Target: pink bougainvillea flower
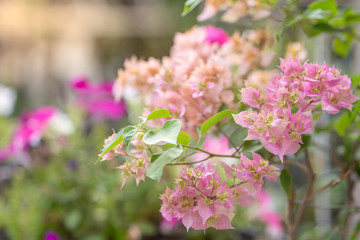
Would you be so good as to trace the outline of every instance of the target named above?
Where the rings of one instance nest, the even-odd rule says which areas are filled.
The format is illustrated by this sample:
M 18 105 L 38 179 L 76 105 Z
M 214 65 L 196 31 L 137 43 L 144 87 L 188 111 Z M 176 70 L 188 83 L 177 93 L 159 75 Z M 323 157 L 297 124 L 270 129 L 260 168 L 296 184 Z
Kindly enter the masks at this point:
M 52 231 L 47 231 L 44 235 L 44 240 L 61 240 L 61 239 L 56 232 Z
M 56 108 L 48 106 L 44 106 L 37 109 L 31 112 L 26 112 L 21 115 L 19 123 L 14 133 L 8 146 L 1 150 L 0 151 L 0 160 L 4 160 L 9 157 L 27 149 L 30 145 L 31 146 L 37 145 L 41 138 L 44 132 L 47 127 L 50 120 L 57 112 Z
M 220 46 L 229 41 L 230 39 L 229 35 L 222 29 L 221 28 L 217 28 L 213 26 L 208 26 L 205 28 L 206 34 L 205 41 L 211 44 L 216 43 L 218 43 Z
M 231 221 L 235 213 L 235 203 L 244 206 L 248 206 L 256 200 L 259 196 L 260 190 L 264 177 L 271 181 L 275 181 L 279 174 L 276 167 L 272 166 L 258 154 L 253 155 L 254 160 L 250 160 L 242 156 L 242 160 L 236 167 L 222 163 L 222 167 L 225 169 L 226 175 L 234 183 L 230 186 L 225 183 L 225 179 L 221 179 L 220 173 L 216 171 L 215 165 L 211 163 L 201 164 L 194 168 L 184 168 L 181 173 L 181 176 L 175 180 L 176 186 L 174 190 L 167 188 L 164 194 L 161 195 L 162 205 L 160 211 L 165 219 L 170 220 L 174 218 L 181 219 L 182 223 L 187 229 L 191 228 L 201 230 L 211 227 L 218 229 L 232 229 Z
M 70 85 L 74 92 L 76 93 L 79 106 L 84 108 L 94 117 L 101 117 L 116 120 L 123 118 L 126 113 L 126 107 L 124 101 L 115 101 L 112 95 L 113 89 L 113 83 L 111 82 L 91 83 L 87 78 L 81 77 L 70 80 Z
M 248 129 L 248 133 L 247 140 L 254 140 L 258 139 L 267 150 L 272 153 L 279 156 L 281 162 L 284 156 L 296 153 L 300 149 L 301 139 L 302 135 L 312 132 L 313 121 L 311 112 L 316 105 L 321 105 L 322 109 L 332 114 L 338 113 L 341 108 L 346 108 L 351 109 L 353 104 L 358 98 L 354 96 L 351 90 L 351 80 L 346 76 L 342 76 L 338 70 L 333 67 L 329 68 L 326 63 L 320 64 L 313 64 L 306 62 L 303 64 L 297 59 L 281 59 L 280 69 L 282 73 L 271 78 L 269 84 L 265 86 L 264 93 L 259 91 L 251 85 L 241 89 L 242 97 L 242 101 L 251 107 L 258 108 L 258 111 L 253 110 L 243 111 L 233 116 L 236 123 Z
M 260 108 L 261 100 L 261 92 L 255 88 L 253 87 L 246 87 L 241 90 L 242 100 L 244 103 L 252 107 L 256 108 Z

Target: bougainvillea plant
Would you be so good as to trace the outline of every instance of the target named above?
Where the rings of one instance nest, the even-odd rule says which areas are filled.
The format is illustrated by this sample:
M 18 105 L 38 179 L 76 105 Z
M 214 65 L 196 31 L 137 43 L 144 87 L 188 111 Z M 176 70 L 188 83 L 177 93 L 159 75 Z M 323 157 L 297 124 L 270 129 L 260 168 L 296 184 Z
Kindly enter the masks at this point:
M 237 204 L 246 207 L 264 198 L 263 186 L 265 181 L 277 181 L 280 175 L 280 168 L 271 163 L 278 157 L 285 167 L 281 174 L 281 183 L 287 194 L 291 195 L 291 176 L 286 168 L 287 164 L 286 156 L 297 153 L 301 147 L 303 135 L 313 132 L 314 119 L 323 112 L 336 115 L 342 108 L 351 109 L 353 104 L 358 98 L 352 94 L 350 77 L 341 74 L 339 70 L 324 63 L 301 62 L 296 58 L 280 59 L 279 71 L 262 70 L 271 62 L 273 55 L 269 48 L 273 41 L 271 34 L 265 29 L 245 32 L 242 36 L 237 32 L 230 36 L 224 30 L 211 26 L 195 27 L 184 33 L 177 33 L 169 56 L 159 60 L 151 58 L 147 61 L 134 58 L 126 61 L 123 69 L 119 69 L 119 75 L 114 87 L 114 95 L 120 100 L 128 87 L 134 88 L 145 102 L 145 110 L 138 124 L 125 127 L 105 140 L 105 144 L 99 158 L 107 161 L 119 156 L 123 163 L 118 167 L 122 172 L 123 186 L 130 177 L 135 178 L 137 184 L 147 177 L 160 182 L 164 171 L 173 166 L 184 166 L 175 179 L 175 187 L 166 189 L 160 198 L 162 202 L 160 212 L 167 221 L 180 220 L 187 229 L 191 228 L 204 230 L 210 227 L 218 229 L 232 229 L 231 222 L 236 213 L 235 209 Z M 262 218 L 266 222 L 268 218 L 275 227 L 281 226 L 281 218 L 271 212 Z M 235 135 L 238 129 L 247 130 L 247 137 L 236 141 L 229 135 L 229 127 Z M 297 216 L 294 221 L 289 221 L 288 231 L 293 237 L 298 224 Z M 268 151 L 267 158 L 257 153 L 256 141 Z M 311 164 L 307 158 L 308 171 L 312 172 Z

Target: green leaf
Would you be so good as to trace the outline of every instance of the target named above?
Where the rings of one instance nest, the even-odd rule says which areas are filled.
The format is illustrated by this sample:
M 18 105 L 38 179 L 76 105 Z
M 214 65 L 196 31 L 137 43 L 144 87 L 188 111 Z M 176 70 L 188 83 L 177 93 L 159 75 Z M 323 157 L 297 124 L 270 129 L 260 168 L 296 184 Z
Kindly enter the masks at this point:
M 114 138 L 107 144 L 103 148 L 99 158 L 100 159 L 107 153 L 110 151 L 123 141 L 123 130 L 120 130 Z
M 332 47 L 335 53 L 340 56 L 342 57 L 346 57 L 348 55 L 353 44 L 352 37 L 348 35 L 346 35 L 346 37 L 343 42 L 341 39 L 337 38 L 334 39 L 332 43 Z
M 146 133 L 143 138 L 143 141 L 145 144 L 152 145 L 162 142 L 168 143 L 176 145 L 178 136 L 180 132 L 181 126 L 181 121 L 178 119 L 173 119 L 165 122 L 161 129 L 158 131 L 152 131 L 152 130 Z
M 303 150 L 308 148 L 311 143 L 312 135 L 308 134 L 305 134 L 301 136 L 302 141 L 303 143 L 302 142 L 300 149 L 294 154 L 296 155 L 300 155 L 303 151 Z
M 282 187 L 288 196 L 290 197 L 292 185 L 292 176 L 288 170 L 287 169 L 283 169 L 281 172 L 280 177 L 280 182 Z
M 302 27 L 303 30 L 306 35 L 310 37 L 313 37 L 322 33 L 325 32 L 331 33 L 339 35 L 338 37 L 340 38 L 341 33 L 340 35 L 337 31 L 337 29 L 329 25 L 328 23 L 320 22 L 321 23 L 311 24 L 303 24 Z
M 351 80 L 352 86 L 354 86 L 360 84 L 360 74 L 355 74 L 351 76 Z
M 203 136 L 205 132 L 206 132 L 212 127 L 217 124 L 224 119 L 231 116 L 231 115 L 237 113 L 231 110 L 227 109 L 227 110 L 222 111 L 218 113 L 211 117 L 202 124 L 200 130 L 200 137 Z
M 335 129 L 340 136 L 344 136 L 346 130 L 350 124 L 350 117 L 347 111 L 336 121 L 335 125 Z
M 182 154 L 183 150 L 182 146 L 181 145 L 177 145 L 177 146 L 164 151 L 164 152 L 153 157 L 152 158 L 153 163 L 150 163 L 146 170 L 146 176 L 158 182 L 160 181 L 163 174 L 163 169 L 166 165 L 166 164 L 170 163 L 175 160 Z
M 344 14 L 344 18 L 346 22 L 347 26 L 348 25 L 354 24 L 360 22 L 360 13 L 357 12 L 353 9 L 347 9 L 350 10 L 354 10 L 352 11 L 345 11 Z
M 137 132 L 138 131 L 138 127 L 132 126 L 128 126 L 123 129 L 123 139 L 126 145 L 126 147 L 128 147 L 130 142 L 131 142 L 133 138 Z
M 350 124 L 348 125 L 350 125 L 354 122 L 356 117 L 357 117 L 360 110 L 360 101 L 357 101 L 357 103 L 355 107 L 354 106 L 353 110 L 351 114 L 350 120 Z
M 336 0 L 318 0 L 320 1 L 316 1 L 310 4 L 307 9 L 310 10 L 316 10 L 321 9 L 319 10 L 329 11 L 333 14 L 336 14 L 338 10 L 337 4 Z
M 329 11 L 324 10 L 320 9 L 316 9 L 314 10 L 306 10 L 303 14 L 303 15 L 306 19 L 315 20 L 323 20 L 327 19 L 331 16 L 331 12 Z
M 248 130 L 249 129 L 238 126 L 237 126 L 235 131 L 230 135 L 230 139 L 237 145 L 240 146 L 244 141 L 248 133 Z
M 242 149 L 242 152 L 256 152 L 263 148 L 263 146 L 260 142 L 255 140 L 256 141 L 253 141 L 247 140 L 244 145 Z
M 150 113 L 146 119 L 146 121 L 153 120 L 151 119 L 164 118 L 162 117 L 167 118 L 171 118 L 171 115 L 167 109 L 157 109 Z
M 350 240 L 354 240 L 358 239 L 360 232 L 360 222 L 358 222 L 350 239 Z
M 184 145 L 188 145 L 190 141 L 190 135 L 184 132 L 180 131 L 180 132 L 177 139 L 177 143 Z
M 183 11 L 181 15 L 184 17 L 185 16 L 189 13 L 203 1 L 201 0 L 187 0 L 185 3 Z

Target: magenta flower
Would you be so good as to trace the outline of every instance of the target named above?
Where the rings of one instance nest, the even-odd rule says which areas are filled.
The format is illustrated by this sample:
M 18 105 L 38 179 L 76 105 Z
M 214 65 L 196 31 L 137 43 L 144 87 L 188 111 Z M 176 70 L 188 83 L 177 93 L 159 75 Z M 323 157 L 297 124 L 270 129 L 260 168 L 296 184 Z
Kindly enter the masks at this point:
M 0 161 L 10 157 L 16 154 L 25 150 L 30 146 L 37 145 L 43 135 L 45 130 L 47 127 L 50 120 L 57 112 L 56 108 L 48 106 L 43 106 L 31 112 L 26 112 L 21 115 L 19 124 L 14 133 L 8 146 L 1 150 L 0 151 Z
M 95 117 L 101 117 L 116 120 L 120 119 L 124 117 L 126 113 L 126 107 L 123 101 L 116 102 L 112 95 L 113 89 L 113 82 L 103 82 L 96 84 L 89 82 L 87 78 L 83 77 L 79 77 L 71 80 L 70 85 L 77 96 L 78 105 L 85 109 L 92 115 Z
M 229 41 L 230 39 L 229 35 L 222 29 L 221 28 L 217 28 L 213 26 L 207 26 L 205 29 L 206 32 L 206 36 L 205 41 L 211 44 L 216 43 L 218 43 L 220 46 Z
M 47 231 L 44 235 L 44 240 L 61 240 L 61 239 L 56 232 L 51 231 Z

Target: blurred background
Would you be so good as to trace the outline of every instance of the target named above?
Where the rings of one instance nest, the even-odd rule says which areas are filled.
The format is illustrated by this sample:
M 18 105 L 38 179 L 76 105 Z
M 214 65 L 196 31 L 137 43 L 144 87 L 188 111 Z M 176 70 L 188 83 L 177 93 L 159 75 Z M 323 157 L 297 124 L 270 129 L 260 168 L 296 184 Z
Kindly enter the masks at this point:
M 172 41 L 173 36 L 176 31 L 183 31 L 195 24 L 195 15 L 184 18 L 180 17 L 184 2 L 167 0 L 8 0 L 1 0 L 0 5 L 0 82 L 15 87 L 23 92 L 22 97 L 28 106 L 46 103 L 54 103 L 62 93 L 65 83 L 72 77 L 85 74 L 95 80 L 106 78 L 115 79 L 117 74 L 117 70 L 125 59 L 133 55 L 158 57 L 168 54 Z
M 195 25 L 199 11 L 194 11 L 186 17 L 180 17 L 185 2 L 181 0 L 0 0 L 0 148 L 6 148 L 8 143 L 14 138 L 13 133 L 26 126 L 38 112 L 24 116 L 23 111 L 32 111 L 43 105 L 55 105 L 60 116 L 57 121 L 43 121 L 54 128 L 48 132 L 40 131 L 35 142 L 30 136 L 26 151 L 11 155 L 8 160 L 0 163 L 0 240 L 34 239 L 80 239 L 91 240 L 122 239 L 136 240 L 143 239 L 269 239 L 263 231 L 264 226 L 247 217 L 241 208 L 233 223 L 238 229 L 230 231 L 191 231 L 187 234 L 185 228 L 177 222 L 165 223 L 159 213 L 160 204 L 159 195 L 168 183 L 156 184 L 152 181 L 142 182 L 137 188 L 133 181 L 120 192 L 121 177 L 115 168 L 117 163 L 95 164 L 104 139 L 116 130 L 129 123 L 125 105 L 121 105 L 124 110 L 119 118 L 94 116 L 93 109 L 80 104 L 70 80 L 80 76 L 95 84 L 110 82 L 117 77 L 117 71 L 126 59 L 134 55 L 146 59 L 151 56 L 158 58 L 168 55 L 175 32 L 182 32 Z M 360 68 L 360 47 L 356 45 L 346 60 L 336 57 L 329 51 L 331 43 L 327 36 L 307 41 L 307 47 L 311 49 L 309 58 L 313 61 L 328 61 L 349 74 Z M 328 230 L 330 212 L 320 210 L 317 216 Z M 231 30 L 249 25 L 249 21 L 233 26 L 212 19 L 210 23 L 224 26 Z M 329 156 L 320 156 L 317 168 L 326 170 Z M 330 204 L 328 195 L 323 195 L 317 204 Z M 284 198 L 278 197 L 276 205 L 282 211 Z M 359 0 L 344 1 L 359 9 Z M 341 196 L 332 196 L 336 201 L 341 202 Z M 345 186 L 339 184 L 338 190 L 343 191 Z M 323 136 L 326 144 L 330 136 Z M 352 224 L 358 223 L 356 218 Z

